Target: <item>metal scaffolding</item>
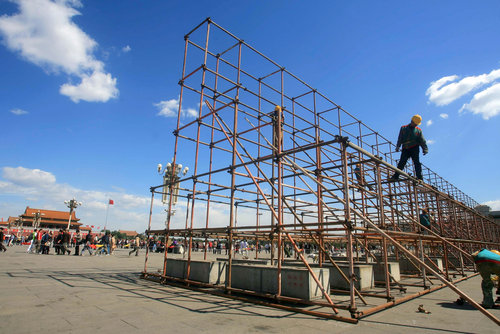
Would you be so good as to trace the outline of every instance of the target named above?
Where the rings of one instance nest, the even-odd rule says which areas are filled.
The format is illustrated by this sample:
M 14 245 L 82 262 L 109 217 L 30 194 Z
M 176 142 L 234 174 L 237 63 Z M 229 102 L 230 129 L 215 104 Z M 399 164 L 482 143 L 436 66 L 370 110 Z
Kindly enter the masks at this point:
M 192 153 L 193 174 L 151 188 L 151 213 L 155 194 L 168 198 L 166 230 L 152 230 L 150 216 L 147 236 L 177 237 L 187 241 L 187 279 L 167 276 L 166 269 L 169 255 L 165 249 L 163 271 L 148 271 L 148 252 L 142 277 L 199 289 L 205 292 L 323 317 L 353 322 L 375 312 L 447 286 L 451 288 L 492 320 L 499 320 L 454 286 L 457 281 L 476 275 L 471 253 L 482 248 L 498 248 L 500 244 L 500 227 L 474 209 L 478 203 L 427 167 L 423 165 L 424 182 L 419 182 L 410 166 L 403 171 L 398 171 L 394 144 L 302 80 L 208 18 L 185 36 L 185 48 L 180 87 L 179 105 L 172 166 L 179 162 L 179 150 Z M 277 294 L 268 294 L 236 289 L 231 285 L 235 241 L 246 238 L 256 245 L 270 244 L 270 261 L 277 269 Z M 227 275 L 224 285 L 204 284 L 189 279 L 194 239 L 205 240 L 220 239 L 227 243 Z M 322 291 L 323 298 L 312 302 L 281 295 L 281 272 L 287 247 L 309 272 Z M 349 286 L 348 290 L 329 290 L 322 285 L 311 268 L 311 260 L 303 252 L 303 244 L 312 244 L 317 251 L 317 265 L 338 267 L 340 262 L 348 263 L 349 271 L 342 275 Z M 385 278 L 367 292 L 356 289 L 355 264 L 369 261 L 383 265 Z M 171 228 L 174 197 L 186 201 L 185 228 Z M 405 257 L 415 268 L 396 281 L 390 271 L 389 263 Z M 419 224 L 419 214 L 424 207 L 433 212 L 434 219 L 430 230 Z M 402 174 L 399 182 L 386 181 L 396 170 Z M 196 106 L 196 118 L 190 121 L 182 116 L 187 112 L 194 113 L 192 106 Z M 335 255 L 332 250 L 340 245 L 346 253 Z M 295 304 L 313 305 L 309 309 Z M 206 241 L 203 258 L 207 258 Z

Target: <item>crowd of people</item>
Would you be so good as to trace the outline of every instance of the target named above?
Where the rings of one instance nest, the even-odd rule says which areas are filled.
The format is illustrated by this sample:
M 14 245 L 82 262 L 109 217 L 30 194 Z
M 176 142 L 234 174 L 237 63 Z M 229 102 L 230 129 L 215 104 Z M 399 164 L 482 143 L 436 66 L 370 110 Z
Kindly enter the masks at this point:
M 85 253 L 91 256 L 96 255 L 109 255 L 113 254 L 116 248 L 124 248 L 129 247 L 131 250 L 130 255 L 133 251 L 138 255 L 140 249 L 145 247 L 146 243 L 138 235 L 132 239 L 118 239 L 108 231 L 101 233 L 83 232 L 78 229 L 72 233 L 63 228 L 58 231 L 35 229 L 30 235 L 18 237 L 14 234 L 6 235 L 3 228 L 0 228 L 0 251 L 6 251 L 8 246 L 19 245 L 27 245 L 26 252 L 36 254 L 51 254 L 51 249 L 57 255 L 66 255 L 83 256 Z

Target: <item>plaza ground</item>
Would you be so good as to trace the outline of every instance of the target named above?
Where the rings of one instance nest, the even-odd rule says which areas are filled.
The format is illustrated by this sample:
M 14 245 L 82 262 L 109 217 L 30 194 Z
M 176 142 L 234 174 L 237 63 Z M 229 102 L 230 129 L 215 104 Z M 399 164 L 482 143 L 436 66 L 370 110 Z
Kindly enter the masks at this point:
M 114 332 L 120 333 L 155 332 L 206 333 L 321 333 L 499 333 L 499 326 L 468 304 L 459 307 L 453 302 L 459 297 L 449 289 L 445 288 L 364 318 L 356 325 L 304 315 L 238 301 L 181 288 L 164 285 L 141 279 L 140 274 L 144 267 L 144 251 L 140 250 L 140 256 L 128 256 L 128 250 L 117 249 L 115 256 L 82 257 L 26 254 L 26 246 L 13 246 L 0 255 L 0 333 L 32 333 L 36 331 L 65 333 Z M 458 283 L 457 287 L 479 303 L 482 299 L 480 284 L 481 280 L 478 276 Z M 151 254 L 148 263 L 149 272 L 161 267 L 163 254 Z M 432 313 L 428 314 L 416 312 L 419 304 Z M 500 317 L 500 309 L 490 310 L 496 317 Z M 202 253 L 194 253 L 198 258 Z

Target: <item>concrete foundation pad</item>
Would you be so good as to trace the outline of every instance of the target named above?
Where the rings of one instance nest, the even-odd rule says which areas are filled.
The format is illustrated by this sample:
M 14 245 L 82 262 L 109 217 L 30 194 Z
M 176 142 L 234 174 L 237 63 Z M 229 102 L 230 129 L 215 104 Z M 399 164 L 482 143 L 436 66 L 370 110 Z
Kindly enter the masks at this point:
M 278 282 L 277 277 L 279 268 L 259 265 L 253 266 L 238 264 L 233 264 L 231 273 L 232 277 L 231 283 L 231 287 L 263 293 L 277 294 L 278 290 Z M 323 298 L 323 294 L 307 268 L 287 267 L 281 268 L 281 294 L 285 296 L 298 298 L 306 300 L 311 300 Z M 324 287 L 329 294 L 329 287 L 330 275 L 329 270 L 320 268 L 313 268 L 313 271 L 323 287 Z
M 190 270 L 189 277 L 187 277 L 187 260 L 183 259 L 167 259 L 167 268 L 166 272 L 167 276 L 170 276 L 178 278 L 186 278 L 195 281 L 212 284 L 221 284 L 225 283 L 226 271 L 226 263 L 223 261 L 215 261 L 193 260 L 190 263 Z

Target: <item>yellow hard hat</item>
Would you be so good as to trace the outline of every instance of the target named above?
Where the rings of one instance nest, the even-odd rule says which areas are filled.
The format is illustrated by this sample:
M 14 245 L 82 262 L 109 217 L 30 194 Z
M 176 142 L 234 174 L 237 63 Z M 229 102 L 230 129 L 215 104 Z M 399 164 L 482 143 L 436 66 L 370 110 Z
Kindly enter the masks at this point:
M 420 125 L 422 120 L 422 117 L 419 115 L 417 114 L 413 116 L 411 120 L 417 125 Z
M 274 111 L 278 111 L 277 112 L 281 111 L 282 108 L 278 105 L 277 106 L 276 104 L 275 109 Z

